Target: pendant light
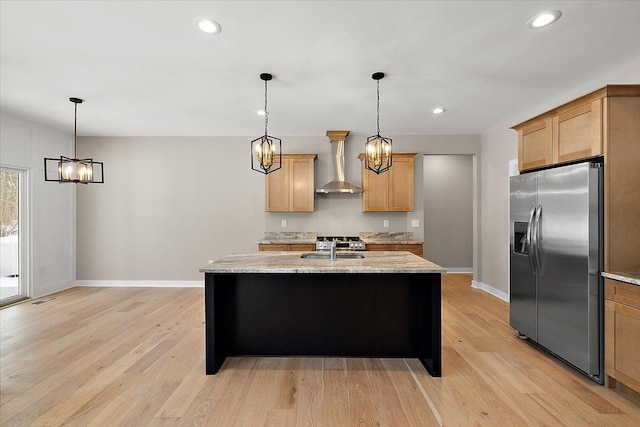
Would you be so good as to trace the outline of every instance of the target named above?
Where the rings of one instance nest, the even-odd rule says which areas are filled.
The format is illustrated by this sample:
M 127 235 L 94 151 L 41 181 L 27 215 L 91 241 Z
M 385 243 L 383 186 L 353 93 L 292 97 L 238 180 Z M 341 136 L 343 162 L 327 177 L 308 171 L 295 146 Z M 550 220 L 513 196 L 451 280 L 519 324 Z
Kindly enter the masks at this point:
M 392 166 L 392 139 L 384 137 L 380 135 L 380 92 L 379 88 L 381 79 L 385 76 L 383 72 L 377 72 L 372 75 L 372 79 L 377 80 L 377 134 L 367 138 L 365 145 L 365 168 L 370 170 L 378 174 L 385 172 Z
M 281 139 L 268 135 L 267 84 L 273 77 L 270 73 L 262 73 L 259 78 L 264 81 L 265 88 L 264 91 L 265 95 L 264 102 L 265 131 L 263 136 L 251 141 L 251 168 L 256 171 L 266 175 L 279 169 L 283 166 L 281 158 L 282 154 L 282 143 Z
M 85 159 L 78 159 L 76 154 L 77 150 L 77 105 L 84 100 L 73 97 L 68 99 L 74 104 L 74 157 L 70 158 L 63 156 L 56 158 L 45 158 L 44 163 L 45 181 L 88 184 L 91 183 L 104 183 L 103 170 L 103 162 L 94 162 L 91 158 Z

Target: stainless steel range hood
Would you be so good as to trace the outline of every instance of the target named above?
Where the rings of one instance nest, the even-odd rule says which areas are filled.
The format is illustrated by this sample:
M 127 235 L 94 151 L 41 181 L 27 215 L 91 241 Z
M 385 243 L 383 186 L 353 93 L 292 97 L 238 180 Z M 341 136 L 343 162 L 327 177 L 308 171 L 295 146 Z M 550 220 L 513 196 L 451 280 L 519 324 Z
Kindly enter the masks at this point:
M 330 130 L 325 133 L 329 137 L 332 147 L 332 161 L 335 179 L 319 188 L 316 189 L 316 193 L 321 194 L 343 193 L 350 194 L 361 193 L 363 190 L 359 187 L 346 181 L 345 176 L 344 143 L 349 131 Z

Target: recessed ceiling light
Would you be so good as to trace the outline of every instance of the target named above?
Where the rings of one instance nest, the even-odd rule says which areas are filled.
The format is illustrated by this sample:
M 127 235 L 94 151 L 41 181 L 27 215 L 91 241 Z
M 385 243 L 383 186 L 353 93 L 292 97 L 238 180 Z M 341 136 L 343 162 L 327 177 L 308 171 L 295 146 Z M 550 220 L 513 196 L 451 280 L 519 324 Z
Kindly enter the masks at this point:
M 266 112 L 263 110 L 259 110 L 255 113 L 260 116 L 265 116 Z
M 202 31 L 209 34 L 219 34 L 221 31 L 221 27 L 219 23 L 210 18 L 205 17 L 201 17 L 194 20 L 194 24 Z
M 433 114 L 438 115 L 443 113 L 447 110 L 441 107 L 436 107 L 438 108 L 434 108 L 432 111 Z
M 527 27 L 532 29 L 539 28 L 546 26 L 556 21 L 561 17 L 562 13 L 556 9 L 552 11 L 546 11 L 539 14 L 530 19 L 527 23 Z

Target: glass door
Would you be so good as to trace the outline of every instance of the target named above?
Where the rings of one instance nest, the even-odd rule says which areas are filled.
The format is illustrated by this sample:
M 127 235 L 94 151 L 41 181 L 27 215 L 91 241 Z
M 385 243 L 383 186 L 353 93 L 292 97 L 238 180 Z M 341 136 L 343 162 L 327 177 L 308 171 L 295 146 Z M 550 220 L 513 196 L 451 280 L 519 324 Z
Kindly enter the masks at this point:
M 26 274 L 28 270 L 26 266 L 27 259 L 26 234 L 25 224 L 26 214 L 25 179 L 26 171 L 2 167 L 0 171 L 0 307 L 28 297 Z

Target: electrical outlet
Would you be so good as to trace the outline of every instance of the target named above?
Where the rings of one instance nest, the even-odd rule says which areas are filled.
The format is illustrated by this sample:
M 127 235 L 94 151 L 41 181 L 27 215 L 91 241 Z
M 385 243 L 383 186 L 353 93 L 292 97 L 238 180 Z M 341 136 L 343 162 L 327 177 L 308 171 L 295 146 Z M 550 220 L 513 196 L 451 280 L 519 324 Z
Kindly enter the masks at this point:
M 411 226 L 414 228 L 419 227 L 419 220 L 415 220 L 415 219 L 411 221 Z
M 287 220 L 285 219 L 284 218 L 281 222 L 281 226 L 282 228 L 286 228 L 287 226 Z
M 388 228 L 389 226 L 389 220 L 385 219 L 384 221 L 383 219 L 383 227 Z

